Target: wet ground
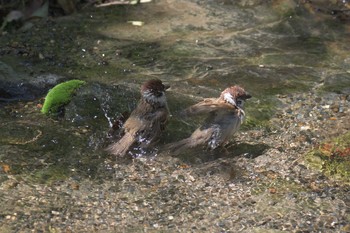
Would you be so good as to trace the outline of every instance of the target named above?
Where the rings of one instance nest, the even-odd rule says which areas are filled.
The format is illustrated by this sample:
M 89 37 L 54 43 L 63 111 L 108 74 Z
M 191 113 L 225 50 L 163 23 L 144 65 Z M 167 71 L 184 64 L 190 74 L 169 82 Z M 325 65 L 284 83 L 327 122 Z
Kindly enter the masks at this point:
M 130 6 L 118 6 L 88 9 L 71 16 L 38 21 L 30 31 L 5 34 L 0 37 L 1 84 L 13 90 L 10 102 L 1 101 L 0 111 L 0 232 L 176 232 L 350 232 L 349 193 L 349 178 L 335 176 L 312 166 L 306 156 L 309 151 L 326 140 L 350 132 L 349 22 L 338 14 L 330 14 L 324 9 L 335 9 L 340 5 L 330 5 L 320 1 L 319 5 L 291 1 L 178 1 L 168 0 Z M 227 152 L 218 151 L 212 153 L 200 150 L 177 157 L 161 152 L 154 156 L 143 156 L 137 159 L 115 158 L 103 152 L 111 121 L 122 113 L 133 109 L 139 97 L 138 88 L 143 81 L 156 77 L 172 85 L 168 94 L 169 106 L 173 114 L 160 145 L 183 138 L 195 129 L 199 121 L 184 122 L 176 114 L 179 110 L 206 97 L 217 97 L 226 86 L 238 84 L 246 88 L 254 97 L 246 102 L 247 119 L 241 130 L 227 146 Z M 80 89 L 70 104 L 66 106 L 64 118 L 50 118 L 39 113 L 45 91 L 55 83 L 71 78 L 87 80 L 88 84 Z M 128 21 L 141 21 L 145 24 L 140 27 L 131 25 Z M 0 89 L 1 99 L 11 94 Z M 18 98 L 26 100 L 17 102 Z

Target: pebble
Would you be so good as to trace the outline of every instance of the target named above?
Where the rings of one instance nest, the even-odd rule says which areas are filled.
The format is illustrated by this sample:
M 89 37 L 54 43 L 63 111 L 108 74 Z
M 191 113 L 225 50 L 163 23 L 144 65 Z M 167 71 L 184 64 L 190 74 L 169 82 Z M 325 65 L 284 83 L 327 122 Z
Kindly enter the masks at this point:
M 300 130 L 303 131 L 311 129 L 311 127 L 307 125 L 306 126 L 302 126 L 301 125 Z

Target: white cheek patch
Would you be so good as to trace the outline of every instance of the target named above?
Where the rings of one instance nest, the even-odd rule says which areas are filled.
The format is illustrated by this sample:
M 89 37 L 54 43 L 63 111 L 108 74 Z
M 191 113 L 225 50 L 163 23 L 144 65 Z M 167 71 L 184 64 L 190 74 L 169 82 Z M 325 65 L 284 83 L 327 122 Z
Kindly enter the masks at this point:
M 146 91 L 144 92 L 143 93 L 143 98 L 148 102 L 154 103 L 158 103 L 162 105 L 165 105 L 166 103 L 166 99 L 164 91 L 160 97 L 156 97 L 151 91 Z
M 230 93 L 225 93 L 224 96 L 224 100 L 229 103 L 235 106 L 236 106 L 236 103 L 233 97 Z
M 148 91 L 144 91 L 143 94 L 143 98 L 147 100 L 147 101 L 154 102 L 154 101 L 156 98 L 152 93 L 151 91 L 147 90 Z
M 238 114 L 241 122 L 241 124 L 242 124 L 245 118 L 245 113 L 243 109 L 239 107 L 238 106 L 239 112 Z

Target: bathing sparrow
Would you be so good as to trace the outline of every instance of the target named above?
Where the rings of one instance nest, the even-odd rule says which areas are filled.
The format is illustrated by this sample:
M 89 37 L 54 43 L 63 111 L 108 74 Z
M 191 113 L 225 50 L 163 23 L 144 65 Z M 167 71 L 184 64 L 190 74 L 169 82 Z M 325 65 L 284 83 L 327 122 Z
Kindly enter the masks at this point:
M 123 125 L 121 129 L 123 134 L 123 136 L 117 141 L 108 146 L 106 150 L 111 154 L 119 156 L 124 156 L 131 150 L 135 148 L 141 149 L 148 148 L 153 145 L 159 138 L 166 125 L 169 113 L 165 94 L 165 90 L 169 88 L 169 86 L 165 86 L 159 79 L 153 79 L 145 82 L 141 87 L 141 98 L 135 110 L 130 115 L 130 116 Z
M 239 86 L 232 86 L 225 89 L 221 94 L 219 98 L 209 98 L 189 107 L 182 112 L 182 116 L 190 116 L 202 114 L 206 114 L 207 116 L 203 124 L 193 132 L 191 136 L 178 142 L 172 143 L 166 147 L 172 152 L 170 153 L 176 155 L 180 153 L 185 149 L 196 147 L 202 145 L 208 149 L 213 150 L 220 146 L 224 145 L 233 134 L 237 132 L 245 117 L 245 113 L 243 109 L 244 101 L 252 97 L 241 87 Z

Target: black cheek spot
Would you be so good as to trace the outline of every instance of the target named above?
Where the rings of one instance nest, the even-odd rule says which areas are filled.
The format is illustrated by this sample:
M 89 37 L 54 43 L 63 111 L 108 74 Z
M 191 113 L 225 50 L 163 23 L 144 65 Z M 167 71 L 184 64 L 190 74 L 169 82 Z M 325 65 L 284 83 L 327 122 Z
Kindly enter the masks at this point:
M 160 97 L 164 94 L 162 92 L 158 92 L 158 91 L 154 93 L 156 97 Z

